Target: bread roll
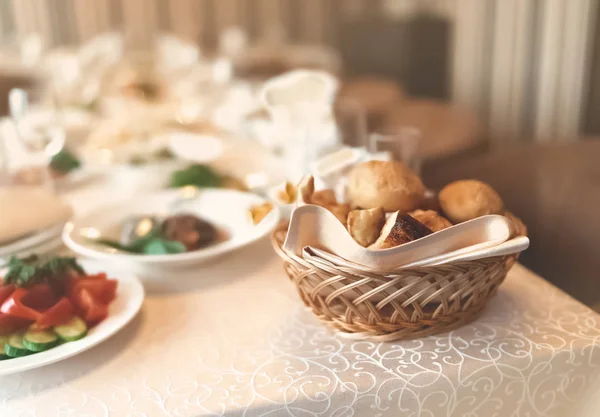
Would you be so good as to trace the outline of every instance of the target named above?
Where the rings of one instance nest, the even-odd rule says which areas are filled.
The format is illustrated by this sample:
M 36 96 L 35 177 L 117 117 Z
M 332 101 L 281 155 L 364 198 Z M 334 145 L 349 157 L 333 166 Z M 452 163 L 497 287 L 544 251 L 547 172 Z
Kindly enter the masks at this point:
M 483 182 L 476 180 L 460 180 L 452 183 L 443 188 L 439 195 L 440 206 L 443 212 L 449 220 L 456 224 L 476 218 L 484 215 L 495 214 L 501 214 L 503 211 L 503 203 L 501 198 L 493 188 Z
M 432 231 L 424 225 L 409 215 L 398 212 L 389 217 L 384 226 L 379 237 L 369 248 L 372 249 L 385 249 L 395 247 L 401 245 L 428 235 L 432 233 Z
M 452 226 L 449 220 L 448 220 L 442 216 L 437 212 L 433 210 L 417 210 L 409 213 L 415 219 L 422 223 L 434 232 L 436 232 Z
M 354 240 L 362 246 L 367 247 L 376 241 L 379 236 L 386 219 L 384 209 L 380 208 L 361 210 L 355 210 L 350 212 L 348 216 L 347 226 L 350 233 Z
M 312 197 L 315 191 L 314 188 L 314 176 L 304 176 L 298 185 L 298 196 L 297 194 L 298 201 L 298 205 L 307 204 L 311 204 Z
M 351 210 L 351 208 L 349 204 L 341 204 L 335 203 L 337 204 L 333 204 L 324 206 L 326 208 L 330 211 L 345 225 L 347 224 L 347 219 L 349 214 Z
M 337 200 L 334 191 L 330 189 L 325 189 L 323 190 L 315 191 L 312 195 L 311 199 L 311 203 L 317 205 L 323 206 L 337 204 Z
M 522 220 L 510 212 L 505 210 L 503 213 L 504 216 L 510 220 L 513 225 L 513 230 L 516 229 L 517 233 L 521 235 L 527 236 L 527 229 L 526 225 L 522 222 Z
M 387 212 L 399 211 L 405 213 L 417 209 L 424 198 L 425 188 L 418 176 L 402 163 L 394 161 L 369 161 L 355 167 L 348 176 L 348 195 L 352 205 L 365 209 L 381 207 Z

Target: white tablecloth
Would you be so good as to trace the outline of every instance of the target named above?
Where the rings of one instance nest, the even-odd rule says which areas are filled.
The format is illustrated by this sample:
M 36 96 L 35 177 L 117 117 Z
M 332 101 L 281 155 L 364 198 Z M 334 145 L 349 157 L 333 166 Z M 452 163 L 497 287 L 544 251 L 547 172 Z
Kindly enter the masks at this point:
M 391 343 L 362 342 L 344 339 L 320 324 L 302 305 L 266 240 L 183 276 L 178 274 L 147 283 L 147 296 L 140 315 L 117 335 L 96 347 L 73 358 L 46 367 L 0 378 L 0 417 L 25 416 L 337 416 L 483 416 L 567 416 L 571 417 L 600 415 L 600 317 L 520 265 L 515 266 L 482 317 L 466 327 L 435 337 Z M 72 195 L 79 211 L 94 205 L 99 190 L 92 189 Z

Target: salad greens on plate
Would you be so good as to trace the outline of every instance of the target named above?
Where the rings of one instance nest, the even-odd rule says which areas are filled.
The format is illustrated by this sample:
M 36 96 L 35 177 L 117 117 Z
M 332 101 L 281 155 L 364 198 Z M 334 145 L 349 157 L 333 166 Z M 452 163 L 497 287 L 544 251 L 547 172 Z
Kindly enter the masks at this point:
M 62 343 L 75 341 L 84 337 L 89 328 L 104 320 L 108 316 L 110 303 L 116 298 L 117 280 L 109 279 L 104 273 L 90 275 L 78 264 L 75 258 L 65 257 L 42 257 L 33 255 L 23 258 L 12 257 L 8 264 L 8 270 L 0 284 L 0 360 L 25 356 L 50 349 Z
M 176 171 L 171 175 L 170 182 L 170 187 L 177 188 L 187 186 L 192 186 L 200 188 L 227 188 L 242 191 L 248 191 L 247 186 L 241 181 L 234 177 L 220 173 L 208 165 L 198 164 L 193 164 L 181 170 Z

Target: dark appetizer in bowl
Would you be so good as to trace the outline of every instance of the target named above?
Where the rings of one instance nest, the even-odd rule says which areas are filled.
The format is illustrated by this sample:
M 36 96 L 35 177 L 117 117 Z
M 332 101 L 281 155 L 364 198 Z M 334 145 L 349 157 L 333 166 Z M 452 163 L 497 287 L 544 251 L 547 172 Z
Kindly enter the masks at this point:
M 95 242 L 129 253 L 151 255 L 162 255 L 183 253 L 204 248 L 223 239 L 224 233 L 218 231 L 217 227 L 208 221 L 189 213 L 180 213 L 162 218 L 155 216 L 140 216 L 132 217 L 125 221 L 121 227 L 119 241 L 103 238 L 94 239 Z

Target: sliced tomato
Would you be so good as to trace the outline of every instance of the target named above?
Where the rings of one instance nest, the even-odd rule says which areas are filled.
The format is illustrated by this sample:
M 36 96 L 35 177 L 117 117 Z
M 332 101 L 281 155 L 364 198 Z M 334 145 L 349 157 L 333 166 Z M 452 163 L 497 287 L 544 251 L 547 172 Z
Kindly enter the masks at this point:
M 0 286 L 0 304 L 4 302 L 14 291 L 16 287 L 14 284 L 9 284 L 5 285 Z
M 108 314 L 108 306 L 100 302 L 93 295 L 90 291 L 84 288 L 79 291 L 81 302 L 84 307 L 85 311 L 84 320 L 89 324 L 94 324 L 99 322 L 106 318 Z
M 82 277 L 81 277 L 82 279 L 101 280 L 106 280 L 107 278 L 107 274 L 105 273 L 99 273 L 95 274 L 89 274 Z
M 12 316 L 35 321 L 40 318 L 42 313 L 24 304 L 23 299 L 28 293 L 28 291 L 22 288 L 16 288 L 12 294 L 4 301 L 0 307 L 0 313 L 6 314 Z
M 63 324 L 69 321 L 74 315 L 74 310 L 73 306 L 69 300 L 65 297 L 62 297 L 57 303 L 42 314 L 40 318 L 36 321 L 36 325 L 43 329 L 46 328 Z
M 103 304 L 94 304 L 87 312 L 84 319 L 89 325 L 93 325 L 98 323 L 104 320 L 108 315 L 108 306 Z
M 26 328 L 33 322 L 29 320 L 0 313 L 0 336 L 7 336 L 21 329 Z
M 80 314 L 88 324 L 95 324 L 106 318 L 108 314 L 108 305 L 103 303 L 96 299 L 92 293 L 87 288 L 78 288 L 69 295 L 71 301 L 77 309 Z
M 28 288 L 26 294 L 22 298 L 22 303 L 26 306 L 39 311 L 44 311 L 55 305 L 59 300 L 59 298 L 49 285 L 44 283 L 35 284 Z
M 80 278 L 73 285 L 73 290 L 76 291 L 82 289 L 88 290 L 95 299 L 101 303 L 108 304 L 116 298 L 117 280 L 107 279 L 102 280 L 98 279 L 94 279 Z

